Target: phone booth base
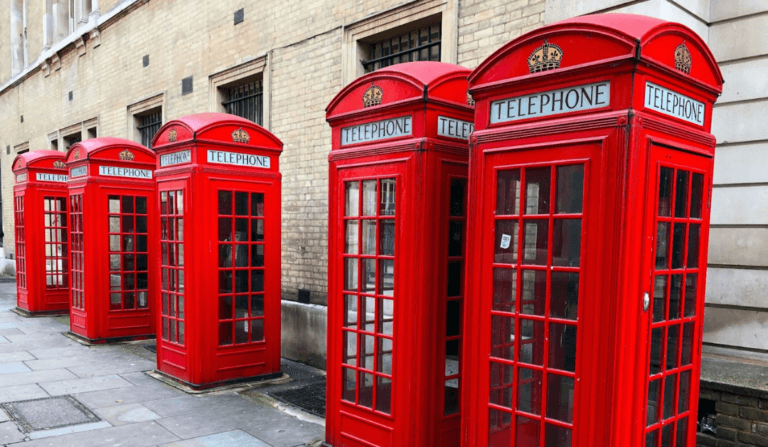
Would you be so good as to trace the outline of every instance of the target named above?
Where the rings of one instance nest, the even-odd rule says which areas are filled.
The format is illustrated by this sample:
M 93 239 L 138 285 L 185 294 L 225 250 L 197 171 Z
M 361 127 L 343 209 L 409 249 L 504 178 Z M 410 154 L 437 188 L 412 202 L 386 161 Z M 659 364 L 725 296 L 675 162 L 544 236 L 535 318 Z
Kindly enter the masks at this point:
M 327 119 L 332 128 L 332 150 L 329 156 L 329 257 L 326 425 L 326 443 L 335 447 L 458 446 L 460 431 L 460 395 L 462 350 L 463 265 L 465 247 L 468 138 L 472 130 L 473 109 L 467 97 L 467 68 L 436 62 L 412 62 L 384 68 L 357 79 L 338 94 L 327 108 Z
M 13 170 L 15 175 L 14 198 L 16 276 L 17 306 L 13 311 L 24 317 L 59 315 L 69 313 L 69 282 L 67 226 L 68 222 L 67 191 L 67 173 L 63 153 L 47 150 L 41 150 L 18 155 L 14 161 Z
M 157 175 L 158 192 L 153 204 L 160 214 L 160 233 L 153 246 L 161 259 L 156 271 L 161 283 L 154 300 L 159 304 L 157 344 L 157 372 L 195 390 L 236 383 L 280 378 L 281 270 L 280 255 L 281 209 L 281 179 L 278 163 L 283 144 L 268 131 L 250 121 L 231 115 L 216 113 L 202 113 L 169 121 L 158 132 L 152 145 L 158 154 Z
M 513 40 L 488 58 L 469 76 L 470 91 L 477 101 L 470 176 L 470 247 L 467 290 L 470 334 L 466 378 L 462 447 L 527 447 L 552 446 L 691 447 L 695 446 L 711 191 L 715 140 L 710 133 L 712 107 L 722 88 L 722 76 L 704 41 L 683 25 L 623 13 L 580 17 L 548 25 Z
M 66 158 L 70 175 L 69 190 L 71 262 L 71 297 L 70 332 L 72 336 L 86 343 L 95 344 L 153 338 L 155 334 L 154 304 L 151 298 L 153 289 L 157 285 L 153 273 L 155 257 L 149 244 L 157 230 L 157 214 L 153 207 L 156 187 L 153 176 L 155 153 L 132 141 L 115 138 L 97 138 L 71 145 Z

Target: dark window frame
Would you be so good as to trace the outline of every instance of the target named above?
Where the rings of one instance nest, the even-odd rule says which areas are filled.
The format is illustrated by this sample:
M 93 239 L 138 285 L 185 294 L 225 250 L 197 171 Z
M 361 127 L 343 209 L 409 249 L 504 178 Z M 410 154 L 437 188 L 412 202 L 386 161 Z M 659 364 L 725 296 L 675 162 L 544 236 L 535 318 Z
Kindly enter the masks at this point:
M 152 149 L 152 140 L 162 125 L 162 109 L 159 108 L 143 114 L 135 116 L 138 122 L 137 128 L 141 137 L 141 144 L 148 148 Z
M 360 43 L 367 46 L 367 59 L 361 60 L 365 73 L 369 73 L 378 69 L 405 62 L 420 61 L 440 61 L 442 46 L 442 26 L 441 17 L 416 24 L 412 24 L 409 28 L 404 28 L 398 31 L 385 33 L 386 37 L 381 34 Z
M 263 127 L 264 117 L 263 108 L 264 85 L 262 76 L 258 76 L 237 84 L 219 87 L 225 100 L 221 102 L 225 112 L 231 114 L 247 119 Z

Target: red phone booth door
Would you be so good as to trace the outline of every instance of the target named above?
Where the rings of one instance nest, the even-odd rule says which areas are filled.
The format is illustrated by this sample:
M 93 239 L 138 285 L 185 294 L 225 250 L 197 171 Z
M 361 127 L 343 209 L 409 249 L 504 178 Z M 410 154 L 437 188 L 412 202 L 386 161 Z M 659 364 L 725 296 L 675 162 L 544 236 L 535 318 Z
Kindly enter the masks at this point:
M 339 207 L 336 234 L 345 235 L 337 239 L 336 252 L 342 254 L 336 258 L 341 263 L 336 280 L 340 282 L 343 295 L 343 314 L 334 320 L 341 322 L 340 335 L 342 356 L 340 365 L 333 366 L 341 369 L 341 396 L 332 396 L 333 400 L 341 398 L 342 410 L 336 431 L 341 437 L 333 444 L 338 446 L 355 445 L 394 446 L 392 429 L 396 415 L 394 391 L 397 363 L 395 359 L 396 329 L 404 330 L 409 322 L 395 323 L 398 297 L 395 292 L 398 265 L 396 236 L 402 207 L 400 203 L 402 164 L 340 170 L 337 185 Z
M 487 155 L 484 190 L 485 234 L 494 236 L 483 241 L 482 294 L 492 297 L 490 308 L 484 309 L 487 344 L 481 348 L 488 354 L 489 364 L 486 400 L 489 412 L 488 447 L 538 447 L 579 445 L 574 434 L 579 428 L 579 397 L 582 372 L 595 359 L 590 359 L 583 322 L 595 298 L 584 293 L 584 270 L 589 258 L 587 221 L 597 214 L 597 202 L 589 193 L 598 189 L 599 175 L 589 175 L 599 171 L 600 146 L 595 143 L 559 149 L 541 149 L 534 151 Z
M 109 311 L 115 311 L 145 309 L 149 307 L 148 273 L 148 197 L 136 195 L 126 195 L 108 194 L 109 274 L 110 297 L 109 302 Z
M 17 288 L 27 290 L 26 265 L 26 251 L 25 202 L 25 194 L 17 194 L 14 198 L 15 229 L 16 251 Z M 26 297 L 26 293 L 19 293 L 19 295 Z
M 650 329 L 648 336 L 649 349 L 645 442 L 646 447 L 672 446 L 694 446 L 697 404 L 693 390 L 697 389 L 700 367 L 698 353 L 703 311 L 705 275 L 706 262 L 709 206 L 708 195 L 710 188 L 712 159 L 653 145 L 651 152 L 651 165 L 648 207 L 648 227 L 652 232 L 652 246 L 653 254 L 649 271 L 650 309 L 646 315 Z
M 179 345 L 175 348 L 184 350 L 185 342 L 185 306 L 184 302 L 185 294 L 184 259 L 184 192 L 186 188 L 186 181 L 162 182 L 159 187 L 160 206 L 161 276 L 160 284 L 161 296 L 161 307 L 160 311 L 161 331 L 160 335 L 163 340 Z

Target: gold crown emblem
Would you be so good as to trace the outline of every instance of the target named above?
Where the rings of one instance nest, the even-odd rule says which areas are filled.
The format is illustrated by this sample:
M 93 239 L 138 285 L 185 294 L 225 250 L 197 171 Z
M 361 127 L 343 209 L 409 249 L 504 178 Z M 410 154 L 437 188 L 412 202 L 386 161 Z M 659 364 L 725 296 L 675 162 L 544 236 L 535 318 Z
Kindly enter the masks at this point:
M 59 160 L 58 160 L 53 163 L 53 167 L 55 168 L 62 169 L 66 168 L 66 164 L 63 162 Z
M 382 103 L 383 95 L 383 90 L 379 87 L 373 84 L 364 92 L 363 99 L 364 107 L 369 107 L 379 105 Z
M 127 149 L 126 149 L 119 153 L 119 158 L 122 160 L 127 161 L 131 161 L 135 159 L 134 154 Z
M 692 63 L 692 59 L 691 54 L 684 42 L 677 47 L 676 47 L 674 55 L 675 57 L 675 68 L 689 75 L 691 69 Z
M 240 129 L 234 131 L 232 134 L 232 139 L 234 142 L 243 143 L 248 143 L 250 139 L 250 136 L 247 131 L 243 130 L 242 128 L 238 128 Z
M 78 150 L 77 149 L 74 153 L 74 157 L 73 155 L 74 160 L 76 160 L 80 159 L 80 151 Z
M 466 101 L 468 105 L 473 106 L 475 106 L 475 101 L 472 96 L 468 91 L 466 95 L 467 97 Z
M 21 158 L 17 163 L 15 169 L 18 169 L 24 167 L 24 162 Z
M 535 73 L 549 70 L 559 68 L 564 53 L 558 45 L 552 44 L 545 40 L 544 44 L 533 51 L 527 60 L 530 73 Z
M 177 132 L 175 129 L 171 129 L 168 134 L 168 142 L 173 142 L 177 140 Z

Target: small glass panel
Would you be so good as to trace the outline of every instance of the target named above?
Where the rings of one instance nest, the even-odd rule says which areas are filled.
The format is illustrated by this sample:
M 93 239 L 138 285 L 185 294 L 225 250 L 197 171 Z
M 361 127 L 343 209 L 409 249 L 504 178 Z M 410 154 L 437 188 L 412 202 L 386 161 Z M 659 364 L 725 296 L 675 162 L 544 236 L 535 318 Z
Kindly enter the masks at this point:
M 682 290 L 682 281 L 683 275 L 672 275 L 671 277 L 669 307 L 669 320 L 675 320 L 681 318 Z
M 661 167 L 659 177 L 659 192 L 658 215 L 664 217 L 671 217 L 671 191 L 673 171 L 671 168 Z
M 452 179 L 450 186 L 450 216 L 464 216 L 464 200 L 465 196 L 466 180 Z
M 659 421 L 660 387 L 661 379 L 657 380 L 654 380 L 649 383 L 649 387 L 647 409 L 647 426 L 651 426 Z
M 235 214 L 239 216 L 246 216 L 249 214 L 248 203 L 248 197 L 250 195 L 246 192 L 241 192 L 239 191 L 235 193 Z
M 379 251 L 379 255 L 386 256 L 395 256 L 395 224 L 394 220 L 380 220 Z
M 376 259 L 362 259 L 363 273 L 363 279 L 360 290 L 363 293 L 375 293 L 376 277 Z
M 537 365 L 543 365 L 544 343 L 544 323 L 541 321 L 536 321 L 524 319 L 520 321 L 521 339 L 519 345 L 519 362 Z
M 677 432 L 676 439 L 677 439 L 675 447 L 687 447 L 687 439 L 688 435 L 687 431 L 688 431 L 687 427 L 688 417 L 685 417 L 677 422 Z
M 653 300 L 653 322 L 659 322 L 666 320 L 666 300 L 667 276 L 656 276 L 654 281 Z
M 233 316 L 233 305 L 232 307 L 233 301 L 232 296 L 219 296 L 219 319 L 223 320 L 226 319 L 231 319 Z
M 377 371 L 388 375 L 392 375 L 392 340 L 385 338 L 377 338 L 377 342 L 379 343 L 378 350 Z
M 251 211 L 250 215 L 259 217 L 260 216 L 264 216 L 264 193 L 251 193 Z
M 119 197 L 115 196 L 109 196 L 108 202 L 109 206 L 109 213 L 114 214 L 119 214 L 120 212 L 120 201 Z
M 448 262 L 447 295 L 449 297 L 457 297 L 462 295 L 462 262 L 460 261 Z
M 704 175 L 695 173 L 692 176 L 691 195 L 690 218 L 695 219 L 701 219 L 702 215 L 702 207 L 704 192 Z
M 251 324 L 251 342 L 261 341 L 265 340 L 264 339 L 264 319 L 253 319 L 255 320 L 250 320 Z
M 507 263 L 509 264 L 517 262 L 518 236 L 518 222 L 509 220 L 498 220 L 496 223 L 496 236 L 494 263 Z
M 343 326 L 350 328 L 357 328 L 357 295 L 344 295 L 344 309 Z
M 572 443 L 572 430 L 570 429 L 550 424 L 546 424 L 545 433 L 545 447 L 571 447 Z
M 451 221 L 449 224 L 449 226 L 448 256 L 454 257 L 455 256 L 462 256 L 463 252 L 463 233 L 464 235 L 463 226 L 464 226 L 463 222 Z
M 577 332 L 577 326 L 554 323 L 550 323 L 550 328 L 549 367 L 565 371 L 575 372 Z
M 491 356 L 509 360 L 514 360 L 512 349 L 515 341 L 515 319 L 511 317 L 492 315 L 491 340 Z
M 516 270 L 512 269 L 506 269 L 496 268 L 494 271 L 493 285 L 494 289 L 493 294 L 493 310 L 507 312 L 514 312 L 515 308 L 516 292 Z
M 347 182 L 346 185 L 345 216 L 359 216 L 359 182 L 355 181 L 353 182 Z
M 377 376 L 377 387 L 376 410 L 388 414 L 391 412 L 391 381 L 389 378 Z
M 518 215 L 520 207 L 520 169 L 505 171 L 499 171 L 497 179 L 497 206 L 496 215 Z
M 680 373 L 679 395 L 678 398 L 678 414 L 688 411 L 690 403 L 690 393 L 691 371 L 687 370 Z
M 353 366 L 356 366 L 357 358 L 357 335 L 355 332 L 343 331 L 344 349 L 344 356 L 343 363 Z
M 232 208 L 233 204 L 232 201 L 232 191 L 218 191 L 218 209 L 220 215 L 233 215 Z
M 700 224 L 691 224 L 689 227 L 687 256 L 687 267 L 690 269 L 694 269 L 699 267 L 700 239 Z
M 491 388 L 489 402 L 494 404 L 508 408 L 512 408 L 512 393 L 513 375 L 514 367 L 510 365 L 494 362 L 490 362 L 490 386 Z
M 494 447 L 499 446 L 506 447 L 510 445 L 511 431 L 511 414 L 491 408 L 489 411 L 489 447 Z
M 355 382 L 356 371 L 348 368 L 342 368 L 342 399 L 346 401 L 354 403 L 355 401 Z
M 645 441 L 645 447 L 657 447 L 658 445 L 658 430 L 656 430 L 646 434 Z
M 547 397 L 547 417 L 553 419 L 568 423 L 573 423 L 574 391 L 574 378 L 552 374 L 548 374 Z
M 377 332 L 384 335 L 393 336 L 393 327 L 394 305 L 393 301 L 389 299 L 378 299 L 379 311 L 377 315 L 378 322 L 377 325 Z
M 235 321 L 235 344 L 248 343 L 249 341 L 249 327 L 250 325 L 248 320 L 244 320 L 240 321 Z
M 376 232 L 376 220 L 362 220 L 362 254 L 367 255 L 376 255 L 376 241 L 377 237 Z M 357 244 L 357 234 L 355 231 L 355 247 Z
M 561 266 L 578 267 L 580 259 L 581 225 L 581 219 L 558 219 L 554 221 L 552 265 Z
M 345 252 L 349 254 L 359 254 L 359 235 L 358 231 L 359 221 L 357 220 L 347 220 L 346 223 Z
M 561 166 L 557 168 L 557 177 L 556 208 L 555 213 L 560 214 L 577 214 L 582 212 L 583 196 L 584 170 L 584 165 L 573 165 L 569 166 Z
M 668 269 L 669 233 L 670 223 L 666 222 L 660 222 L 659 221 L 657 231 L 656 265 L 656 270 L 661 270 Z
M 546 300 L 546 271 L 538 270 L 524 270 L 522 273 L 522 290 L 520 310 L 522 314 L 539 315 L 543 316 L 545 312 Z
M 540 400 L 542 381 L 542 372 L 537 370 L 533 370 L 520 367 L 518 381 L 518 409 L 527 413 L 539 415 L 541 408 Z M 529 444 L 521 444 L 524 445 L 531 445 Z
M 664 400 L 663 419 L 667 419 L 674 416 L 675 406 L 675 391 L 677 384 L 677 374 L 673 374 L 664 378 Z
M 232 344 L 233 323 L 231 322 L 219 322 L 219 345 L 225 345 Z
M 547 265 L 548 231 L 548 220 L 530 220 L 525 222 L 523 239 L 524 243 L 524 248 L 523 263 L 534 265 Z
M 680 338 L 680 325 L 669 326 L 667 333 L 667 346 L 666 365 L 666 369 L 669 370 L 676 368 L 679 364 L 679 355 L 678 349 Z
M 344 290 L 357 291 L 358 285 L 358 258 L 346 258 L 344 261 L 345 278 L 344 285 Z
M 363 216 L 376 216 L 376 202 L 377 204 L 376 190 L 377 180 L 369 180 L 367 181 L 363 181 Z
M 694 322 L 690 322 L 683 325 L 683 337 L 681 355 L 681 366 L 686 366 L 692 363 L 693 344 L 694 330 Z
M 683 267 L 683 263 L 685 240 L 686 224 L 678 223 L 674 225 L 672 257 L 672 269 L 679 269 Z
M 373 408 L 373 375 L 368 373 L 360 372 L 359 375 L 359 384 L 358 395 L 359 399 L 358 401 L 358 405 L 369 408 Z
M 656 328 L 652 330 L 651 343 L 651 349 L 650 368 L 649 370 L 650 376 L 661 372 L 661 366 L 662 346 L 664 335 L 664 328 Z
M 577 320 L 578 314 L 579 274 L 580 273 L 561 272 L 551 272 L 551 280 L 550 317 L 573 320 Z
M 396 198 L 396 183 L 395 179 L 382 179 L 381 184 L 380 215 L 385 216 L 390 216 L 395 214 Z
M 380 259 L 379 262 L 379 294 L 389 296 L 394 296 L 394 291 L 395 274 L 394 269 L 394 260 Z
M 550 188 L 551 174 L 551 170 L 548 166 L 547 168 L 525 169 L 526 195 L 525 214 L 549 214 Z
M 661 447 L 672 447 L 674 423 L 663 427 L 662 430 L 662 434 Z
M 251 245 L 251 267 L 260 267 L 264 266 L 264 245 Z M 179 258 L 181 263 L 183 253 L 180 249 Z
M 678 169 L 677 173 L 675 199 L 675 217 L 683 218 L 687 217 L 687 206 L 689 179 L 689 173 L 686 171 L 679 171 Z

